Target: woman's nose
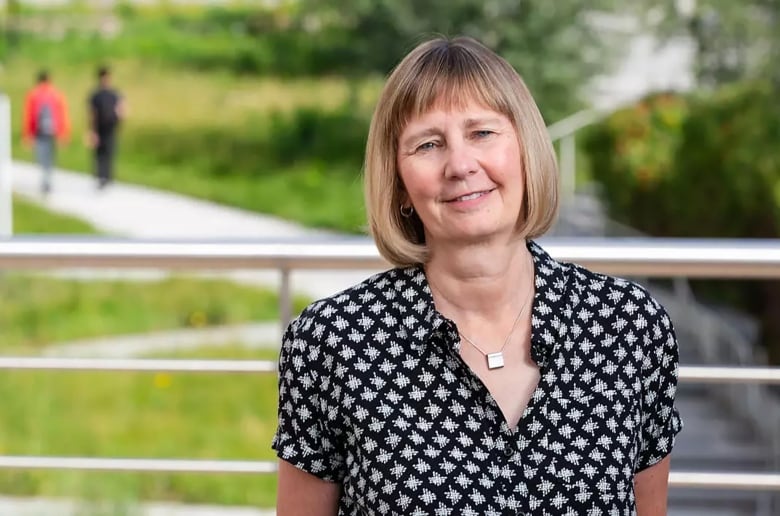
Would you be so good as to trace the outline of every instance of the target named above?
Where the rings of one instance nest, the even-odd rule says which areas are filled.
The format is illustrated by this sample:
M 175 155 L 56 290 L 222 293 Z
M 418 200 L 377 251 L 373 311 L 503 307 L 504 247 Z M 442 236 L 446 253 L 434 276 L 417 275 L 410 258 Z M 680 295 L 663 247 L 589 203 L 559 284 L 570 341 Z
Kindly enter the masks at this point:
M 447 161 L 445 167 L 445 177 L 456 179 L 476 173 L 479 166 L 478 161 L 468 146 L 462 142 L 453 144 L 449 144 L 447 148 Z

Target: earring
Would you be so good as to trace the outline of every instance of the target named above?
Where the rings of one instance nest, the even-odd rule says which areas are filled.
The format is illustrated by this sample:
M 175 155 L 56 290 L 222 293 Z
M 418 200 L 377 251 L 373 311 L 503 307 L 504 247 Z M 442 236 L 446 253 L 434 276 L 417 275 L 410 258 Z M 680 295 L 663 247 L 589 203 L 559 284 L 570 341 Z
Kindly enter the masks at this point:
M 409 205 L 410 206 L 401 205 L 400 208 L 400 212 L 403 217 L 407 218 L 411 217 L 414 212 L 414 210 L 413 206 Z

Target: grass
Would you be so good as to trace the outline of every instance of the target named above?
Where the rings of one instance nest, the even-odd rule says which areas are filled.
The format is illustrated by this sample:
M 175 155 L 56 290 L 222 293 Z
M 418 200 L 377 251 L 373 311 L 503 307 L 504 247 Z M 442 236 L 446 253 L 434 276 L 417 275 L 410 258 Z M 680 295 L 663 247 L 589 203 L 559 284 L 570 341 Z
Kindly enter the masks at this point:
M 276 423 L 276 379 L 274 374 L 116 373 L 89 373 L 14 371 L 0 375 L 0 399 L 4 400 L 0 413 L 0 453 L 14 455 L 223 459 L 228 460 L 274 460 L 270 444 Z M 102 514 L 122 514 L 140 500 L 165 500 L 189 503 L 227 504 L 272 507 L 275 503 L 276 479 L 274 475 L 121 473 L 27 470 L 2 470 L 0 474 L 0 492 L 10 495 L 26 496 L 79 497 L 94 502 L 105 501 Z M 236 345 L 228 348 L 209 348 L 175 357 L 250 359 L 277 359 L 274 350 L 248 350 Z
M 347 102 L 356 103 L 345 109 L 367 116 L 378 91 L 379 80 L 367 79 L 357 83 L 337 77 L 319 79 L 234 76 L 221 71 L 199 72 L 156 65 L 133 59 L 112 62 L 115 80 L 126 100 L 128 114 L 121 131 L 117 165 L 117 179 L 165 189 L 259 212 L 273 214 L 314 227 L 325 227 L 353 233 L 363 233 L 364 215 L 359 161 L 352 155 L 345 161 L 306 157 L 307 143 L 287 143 L 282 163 L 273 146 L 297 136 L 280 134 L 271 121 L 306 108 L 325 113 L 344 108 Z M 0 73 L 0 83 L 13 102 L 14 158 L 32 161 L 34 156 L 20 143 L 21 107 L 25 92 L 32 84 L 37 69 L 48 64 L 55 83 L 64 93 L 70 105 L 73 133 L 71 142 L 59 149 L 58 166 L 79 171 L 90 171 L 91 158 L 82 141 L 85 130 L 85 97 L 93 85 L 94 66 L 90 64 L 60 64 L 41 62 L 23 56 L 9 61 Z M 336 126 L 318 133 L 326 136 L 340 133 Z
M 8 274 L 0 277 L 0 298 L 6 300 L 0 304 L 0 352 L 7 354 L 34 353 L 43 346 L 52 343 L 113 335 L 142 333 L 181 328 L 221 325 L 278 318 L 278 298 L 275 292 L 264 289 L 239 285 L 227 280 L 174 277 L 153 281 L 128 281 L 108 280 L 83 281 L 31 275 Z M 304 306 L 305 300 L 297 299 L 294 307 L 299 310 Z
M 51 212 L 19 197 L 15 196 L 13 200 L 13 231 L 15 235 L 34 234 L 94 234 L 98 231 L 88 223 L 77 218 Z

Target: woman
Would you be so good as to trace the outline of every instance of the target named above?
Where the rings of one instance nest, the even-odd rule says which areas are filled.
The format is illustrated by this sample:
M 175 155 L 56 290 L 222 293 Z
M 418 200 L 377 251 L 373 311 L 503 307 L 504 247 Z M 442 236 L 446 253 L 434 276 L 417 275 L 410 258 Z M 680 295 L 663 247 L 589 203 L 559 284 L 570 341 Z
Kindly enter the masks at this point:
M 313 303 L 286 330 L 280 360 L 279 426 L 273 443 L 279 457 L 278 515 L 498 515 L 665 514 L 670 451 L 681 423 L 674 405 L 678 356 L 674 331 L 665 310 L 642 288 L 628 281 L 596 274 L 578 266 L 557 262 L 532 240 L 550 228 L 558 208 L 555 156 L 540 114 L 521 78 L 505 61 L 472 39 L 426 41 L 406 56 L 389 77 L 374 114 L 368 138 L 365 169 L 367 210 L 373 235 L 382 255 L 396 267 L 330 298 Z

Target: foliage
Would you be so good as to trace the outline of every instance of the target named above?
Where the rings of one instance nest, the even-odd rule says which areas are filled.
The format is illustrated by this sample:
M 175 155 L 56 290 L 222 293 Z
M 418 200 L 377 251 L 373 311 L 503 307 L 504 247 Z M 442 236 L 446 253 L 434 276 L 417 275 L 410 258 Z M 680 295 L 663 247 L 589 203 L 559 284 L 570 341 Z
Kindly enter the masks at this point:
M 648 15 L 649 26 L 665 39 L 671 36 L 686 36 L 693 42 L 695 50 L 694 66 L 701 85 L 716 86 L 727 83 L 753 79 L 766 79 L 780 86 L 780 71 L 776 65 L 780 54 L 780 32 L 776 29 L 780 16 L 780 0 L 750 0 L 735 2 L 731 0 L 698 0 L 684 3 L 677 0 L 645 0 L 639 3 Z M 683 4 L 688 5 L 688 9 L 680 9 Z
M 672 236 L 729 237 L 777 237 L 780 232 L 780 160 L 775 153 L 764 151 L 780 146 L 780 111 L 772 88 L 763 82 L 723 88 L 715 95 L 695 99 L 669 94 L 656 94 L 642 100 L 632 107 L 617 112 L 590 132 L 586 147 L 593 163 L 593 172 L 603 188 L 613 214 L 652 234 Z
M 0 413 L 0 453 L 12 455 L 33 455 L 251 460 L 274 460 L 270 444 L 276 424 L 276 377 L 272 374 L 64 372 L 14 371 L 0 375 L 0 396 L 4 401 Z M 274 507 L 276 480 L 275 475 L 256 475 L 129 473 L 28 470 L 5 470 L 0 473 L 0 493 L 19 496 L 80 497 L 84 502 L 78 514 L 134 514 L 138 501 L 165 500 L 189 503 L 250 505 L 257 507 Z M 171 358 L 276 359 L 276 350 L 251 350 L 235 345 L 222 348 L 210 348 L 166 357 Z
M 590 155 L 595 178 L 602 184 L 609 210 L 614 217 L 654 236 L 761 238 L 780 238 L 780 159 L 775 152 L 766 151 L 780 147 L 780 111 L 773 86 L 761 82 L 722 88 L 716 94 L 697 98 L 686 98 L 657 95 L 641 101 L 637 106 L 616 113 L 590 133 L 586 147 Z M 737 299 L 741 306 L 759 317 L 763 323 L 764 339 L 775 362 L 780 364 L 780 322 L 777 318 L 780 294 L 775 281 L 741 283 L 734 288 L 703 285 L 704 292 L 717 292 L 720 299 Z
M 276 294 L 264 289 L 242 286 L 226 280 L 174 277 L 158 280 L 137 281 L 103 280 L 74 280 L 24 274 L 5 274 L 0 279 L 0 296 L 4 301 L 0 306 L 0 349 L 4 353 L 18 353 L 56 342 L 113 335 L 130 334 L 172 329 L 220 325 L 262 320 L 273 320 L 278 317 L 278 303 Z M 303 309 L 305 300 L 297 298 L 295 309 Z
M 675 222 L 676 198 L 673 184 L 675 161 L 680 146 L 683 125 L 689 109 L 687 99 L 672 93 L 659 93 L 648 96 L 631 107 L 616 112 L 601 124 L 588 130 L 585 148 L 592 165 L 592 173 L 603 189 L 610 213 L 615 219 L 627 222 L 637 228 L 652 234 L 667 234 L 675 229 L 666 225 Z
M 17 31 L 20 42 L 14 52 L 28 56 L 49 55 L 53 62 L 64 63 L 139 58 L 149 63 L 160 63 L 203 70 L 226 70 L 240 74 L 291 76 L 331 76 L 363 77 L 377 73 L 383 75 L 423 36 L 438 33 L 448 35 L 462 34 L 477 37 L 503 55 L 521 72 L 548 119 L 562 118 L 581 106 L 580 86 L 608 68 L 622 46 L 598 34 L 591 18 L 599 9 L 615 9 L 615 0 L 571 0 L 553 5 L 545 0 L 495 0 L 488 2 L 477 0 L 390 1 L 302 0 L 270 8 L 255 4 L 244 6 L 215 6 L 197 9 L 164 4 L 155 8 L 122 4 L 112 13 L 58 13 L 58 17 L 46 17 L 42 10 L 15 17 L 15 24 L 22 28 L 30 26 L 36 30 Z
M 596 34 L 596 29 L 589 16 L 600 9 L 614 9 L 616 4 L 608 0 L 594 1 L 574 0 L 552 3 L 545 0 L 495 0 L 488 2 L 469 0 L 433 0 L 425 2 L 410 0 L 308 0 L 304 2 L 306 18 L 318 21 L 319 30 L 311 36 L 321 39 L 323 44 L 344 57 L 344 62 L 350 64 L 351 72 L 370 71 L 388 72 L 394 64 L 424 36 L 435 34 L 472 36 L 482 41 L 502 55 L 522 74 L 548 121 L 562 118 L 581 106 L 579 86 L 608 68 L 620 46 L 609 44 L 604 37 Z

